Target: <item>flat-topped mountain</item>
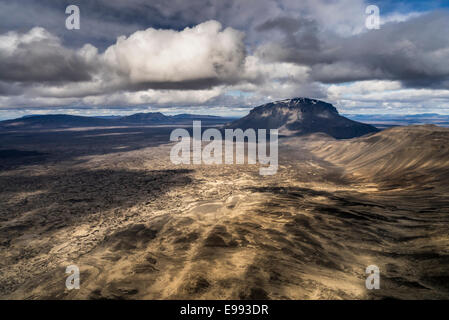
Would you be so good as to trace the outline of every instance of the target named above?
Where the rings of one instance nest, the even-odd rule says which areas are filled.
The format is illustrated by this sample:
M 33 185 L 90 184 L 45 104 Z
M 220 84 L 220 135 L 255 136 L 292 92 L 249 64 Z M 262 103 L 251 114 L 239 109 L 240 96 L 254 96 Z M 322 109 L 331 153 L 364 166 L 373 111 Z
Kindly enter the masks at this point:
M 340 115 L 337 110 L 333 105 L 319 100 L 304 98 L 295 98 L 273 102 L 256 107 L 250 111 L 248 115 L 227 125 L 226 128 L 237 128 L 246 129 L 250 128 L 259 129 L 279 129 L 280 135 L 301 135 L 320 132 L 325 133 L 337 139 L 343 139 L 356 137 L 380 131 L 373 126 L 348 119 Z

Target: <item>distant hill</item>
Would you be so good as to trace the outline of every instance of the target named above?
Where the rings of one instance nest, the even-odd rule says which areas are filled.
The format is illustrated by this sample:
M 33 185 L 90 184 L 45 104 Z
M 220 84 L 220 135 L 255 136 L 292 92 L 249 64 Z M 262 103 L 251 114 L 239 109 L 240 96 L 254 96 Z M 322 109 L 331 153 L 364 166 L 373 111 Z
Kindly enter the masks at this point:
M 39 115 L 25 116 L 21 118 L 10 120 L 0 122 L 0 126 L 4 128 L 16 128 L 20 127 L 33 128 L 60 127 L 69 127 L 92 126 L 107 126 L 111 124 L 111 120 L 92 117 L 79 116 L 60 114 L 56 114 L 52 115 Z
M 353 120 L 358 121 L 364 122 L 375 126 L 379 128 L 385 128 L 393 126 L 415 125 L 422 124 L 434 124 L 445 127 L 449 127 L 449 115 L 442 115 L 435 113 L 425 113 L 421 114 L 412 114 L 408 115 L 406 114 L 402 115 L 388 114 L 355 114 L 347 115 L 347 117 Z
M 259 106 L 251 110 L 249 115 L 226 125 L 227 128 L 237 128 L 246 129 L 250 128 L 259 129 L 279 129 L 279 135 L 301 135 L 315 133 L 325 133 L 337 139 L 343 139 L 356 137 L 380 131 L 373 126 L 348 119 L 340 115 L 335 107 L 328 103 L 317 100 L 305 98 L 295 98 L 273 102 Z
M 16 128 L 25 129 L 56 128 L 85 127 L 123 126 L 156 125 L 171 125 L 192 124 L 192 121 L 197 120 L 204 122 L 205 125 L 210 124 L 222 124 L 235 119 L 216 116 L 206 115 L 201 115 L 183 114 L 172 116 L 167 116 L 159 112 L 152 112 L 148 113 L 139 113 L 128 116 L 108 116 L 92 117 L 68 115 L 63 114 L 45 115 L 31 115 L 11 120 L 1 121 L 0 128 L 7 129 L 12 129 Z
M 207 120 L 220 120 L 224 118 L 219 116 L 205 115 L 186 114 L 179 114 L 177 115 L 172 116 L 172 118 L 177 119 L 182 119 Z
M 118 122 L 125 123 L 135 124 L 164 123 L 169 123 L 170 121 L 170 117 L 166 116 L 159 112 L 150 112 L 148 113 L 139 113 L 128 116 L 120 117 L 122 118 L 117 119 Z

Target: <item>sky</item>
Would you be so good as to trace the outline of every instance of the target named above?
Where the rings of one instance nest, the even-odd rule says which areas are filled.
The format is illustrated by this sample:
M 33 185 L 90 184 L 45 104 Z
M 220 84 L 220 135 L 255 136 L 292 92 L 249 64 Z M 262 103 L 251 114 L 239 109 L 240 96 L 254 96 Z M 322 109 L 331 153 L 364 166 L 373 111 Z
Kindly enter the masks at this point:
M 296 97 L 307 97 L 331 102 L 343 114 L 401 114 L 432 113 L 449 114 L 449 1 L 279 0 L 81 0 L 0 1 L 0 120 L 31 114 L 65 113 L 83 115 L 122 115 L 140 112 L 187 113 L 242 116 L 255 106 L 272 101 Z M 66 7 L 76 4 L 80 11 L 80 29 L 66 29 Z M 380 11 L 380 25 L 378 29 L 367 29 L 366 20 L 371 18 L 366 12 L 368 5 L 376 5 Z

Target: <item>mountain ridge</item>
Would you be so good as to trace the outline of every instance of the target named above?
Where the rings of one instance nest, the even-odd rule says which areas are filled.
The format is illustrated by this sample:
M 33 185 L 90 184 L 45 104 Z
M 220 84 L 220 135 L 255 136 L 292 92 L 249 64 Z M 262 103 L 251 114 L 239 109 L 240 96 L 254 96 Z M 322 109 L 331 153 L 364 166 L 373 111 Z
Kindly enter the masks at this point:
M 178 124 L 191 124 L 191 121 L 198 120 L 208 123 L 222 124 L 235 118 L 206 115 L 182 114 L 172 116 L 168 116 L 158 112 L 150 112 L 146 113 L 138 113 L 127 116 L 114 116 L 106 117 L 84 116 L 61 114 L 35 115 L 30 115 L 8 120 L 0 121 L 0 128 L 8 129 L 15 128 L 30 128 L 32 129 L 46 127 L 55 127 L 108 126 L 137 125 Z

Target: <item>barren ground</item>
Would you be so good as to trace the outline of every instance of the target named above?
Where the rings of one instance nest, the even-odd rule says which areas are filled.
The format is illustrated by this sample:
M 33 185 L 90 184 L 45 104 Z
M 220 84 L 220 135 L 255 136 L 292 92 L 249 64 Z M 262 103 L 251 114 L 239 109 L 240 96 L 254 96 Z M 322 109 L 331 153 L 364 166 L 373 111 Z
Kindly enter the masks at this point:
M 34 151 L 30 153 L 2 151 L 0 181 L 0 297 L 16 299 L 180 299 L 349 299 L 414 298 L 449 299 L 449 191 L 447 186 L 449 129 L 417 127 L 407 134 L 402 131 L 382 132 L 374 137 L 344 141 L 336 141 L 319 135 L 281 141 L 279 170 L 275 176 L 259 176 L 259 165 L 173 165 L 169 159 L 171 144 L 167 143 L 171 128 L 110 128 L 0 133 L 0 149 Z M 72 264 L 79 266 L 81 273 L 81 289 L 68 291 L 65 287 L 65 267 Z M 377 264 L 381 273 L 381 290 L 365 289 L 365 267 Z M 416 134 L 406 148 L 398 149 L 403 135 Z M 435 148 L 429 150 L 429 137 L 435 130 Z M 396 145 L 389 136 L 398 137 Z M 419 136 L 426 142 L 415 142 Z M 366 158 L 370 152 L 378 156 Z M 402 162 L 393 164 L 400 156 Z

